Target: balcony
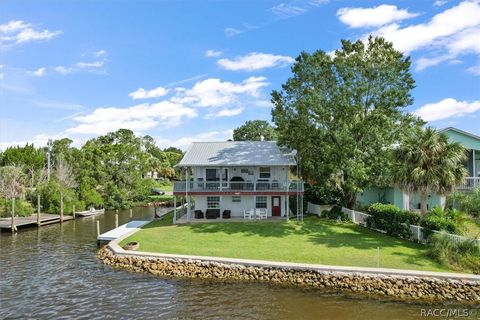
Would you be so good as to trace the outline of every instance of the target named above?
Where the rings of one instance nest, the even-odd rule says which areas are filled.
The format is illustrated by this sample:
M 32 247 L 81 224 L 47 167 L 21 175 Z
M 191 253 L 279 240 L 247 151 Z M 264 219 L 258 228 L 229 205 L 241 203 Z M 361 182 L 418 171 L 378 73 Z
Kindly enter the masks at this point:
M 458 185 L 457 185 L 456 189 L 462 191 L 470 191 L 472 190 L 476 187 L 480 187 L 480 177 L 466 177 L 464 180 L 464 182 Z
M 302 181 L 289 181 L 287 186 L 287 181 L 261 181 L 249 182 L 233 181 L 229 182 L 209 181 L 190 181 L 188 192 L 193 193 L 240 193 L 238 194 L 245 193 L 280 192 L 287 192 L 291 193 L 304 191 L 304 185 Z M 175 193 L 186 193 L 187 181 L 180 181 L 178 182 L 174 182 L 173 191 Z

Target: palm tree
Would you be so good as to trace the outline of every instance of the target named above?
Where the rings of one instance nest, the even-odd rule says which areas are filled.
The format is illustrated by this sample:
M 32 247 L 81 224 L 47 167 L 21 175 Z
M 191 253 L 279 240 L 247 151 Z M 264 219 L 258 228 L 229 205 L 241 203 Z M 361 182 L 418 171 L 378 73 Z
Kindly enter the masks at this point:
M 394 180 L 399 187 L 408 192 L 416 192 L 420 193 L 421 201 L 421 213 L 424 217 L 427 212 L 427 197 L 430 192 L 434 192 L 442 195 L 445 195 L 452 191 L 458 183 L 462 182 L 467 173 L 462 163 L 466 160 L 466 150 L 460 143 L 449 143 L 447 135 L 439 133 L 434 129 L 429 127 L 425 129 L 419 128 L 408 135 L 404 140 L 394 151 L 396 161 L 396 165 L 394 169 Z

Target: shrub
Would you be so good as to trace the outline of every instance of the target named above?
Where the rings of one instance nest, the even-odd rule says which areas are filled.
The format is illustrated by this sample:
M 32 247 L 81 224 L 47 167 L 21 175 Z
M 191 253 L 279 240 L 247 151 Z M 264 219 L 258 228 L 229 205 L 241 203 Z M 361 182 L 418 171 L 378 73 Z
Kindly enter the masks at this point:
M 22 217 L 29 216 L 34 213 L 34 209 L 30 203 L 28 201 L 16 199 L 15 202 L 15 216 L 20 216 Z M 0 216 L 3 217 L 11 217 L 12 204 L 12 200 L 10 200 L 0 199 Z
M 409 225 L 419 223 L 420 217 L 415 213 L 399 209 L 396 205 L 376 203 L 370 206 L 367 211 L 370 216 L 366 220 L 368 227 L 385 231 L 389 235 L 396 236 L 409 239 L 412 235 Z
M 454 209 L 450 209 L 442 210 L 438 207 L 435 207 L 428 212 L 426 217 L 421 220 L 421 226 L 424 227 L 424 234 L 427 238 L 431 235 L 433 230 L 442 231 L 442 230 L 455 234 L 460 234 L 464 231 L 465 227 L 465 215 L 461 212 Z
M 52 179 L 48 182 L 42 185 L 37 188 L 37 192 L 40 193 L 42 212 L 45 212 L 55 214 L 59 214 L 61 210 L 61 192 L 63 195 L 64 213 L 72 213 L 74 204 L 76 210 L 83 210 L 85 206 L 84 202 L 78 200 L 73 190 L 65 188 L 56 181 Z M 31 198 L 32 202 L 36 203 L 36 195 L 32 193 L 28 196 Z
M 480 246 L 473 240 L 457 241 L 453 241 L 447 233 L 443 232 L 433 234 L 429 239 L 428 246 L 428 254 L 440 263 L 457 270 L 470 271 L 480 275 Z
M 480 187 L 476 187 L 472 192 L 455 192 L 447 197 L 447 207 L 452 208 L 456 208 L 469 214 L 475 217 L 480 217 Z
M 305 202 L 310 202 L 315 204 L 322 205 L 339 204 L 341 200 L 341 194 L 337 189 L 323 185 L 317 185 L 313 186 L 309 184 L 305 184 L 305 188 L 304 197 Z
M 345 221 L 347 220 L 347 216 L 346 214 L 342 212 L 341 207 L 337 206 L 333 206 L 330 210 L 326 210 L 322 211 L 321 216 L 323 218 L 325 218 L 333 220 L 341 220 Z

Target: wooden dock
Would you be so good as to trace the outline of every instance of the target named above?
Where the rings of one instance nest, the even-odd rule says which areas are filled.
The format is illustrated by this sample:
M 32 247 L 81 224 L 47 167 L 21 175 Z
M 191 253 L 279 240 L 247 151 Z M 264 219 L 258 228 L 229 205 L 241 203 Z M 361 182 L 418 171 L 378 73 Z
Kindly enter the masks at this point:
M 27 217 L 14 217 L 13 223 L 15 228 L 18 227 L 37 226 L 41 226 L 49 224 L 62 222 L 64 221 L 73 220 L 73 216 L 69 215 L 63 215 L 63 218 L 61 222 L 61 215 L 56 214 L 40 213 L 39 218 L 37 213 Z M 8 218 L 0 218 L 0 229 L 12 229 L 12 218 L 10 217 Z
M 107 232 L 97 236 L 97 241 L 109 241 L 117 239 L 120 237 L 133 233 L 140 229 L 141 227 L 150 222 L 151 221 L 143 221 L 135 220 L 127 223 L 118 227 Z

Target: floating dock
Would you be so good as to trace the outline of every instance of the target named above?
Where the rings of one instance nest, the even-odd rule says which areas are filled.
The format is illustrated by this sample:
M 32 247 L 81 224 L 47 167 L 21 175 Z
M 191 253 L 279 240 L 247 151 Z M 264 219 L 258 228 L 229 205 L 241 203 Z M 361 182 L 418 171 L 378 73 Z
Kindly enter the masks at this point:
M 105 233 L 101 234 L 97 237 L 97 241 L 110 241 L 115 240 L 121 237 L 134 232 L 136 231 L 146 224 L 150 222 L 151 221 L 142 221 L 134 220 L 136 221 L 131 221 L 127 223 L 109 231 Z
M 41 226 L 49 224 L 61 222 L 71 220 L 73 220 L 73 216 L 69 215 L 63 215 L 63 219 L 61 215 L 55 214 L 41 213 L 39 214 L 34 214 L 30 216 L 26 217 L 14 217 L 13 222 L 13 229 L 16 229 L 18 227 L 37 226 Z M 12 218 L 10 217 L 8 218 L 0 218 L 0 229 L 12 229 Z

